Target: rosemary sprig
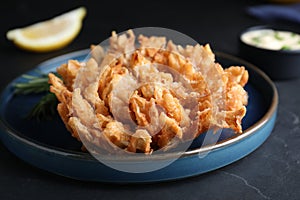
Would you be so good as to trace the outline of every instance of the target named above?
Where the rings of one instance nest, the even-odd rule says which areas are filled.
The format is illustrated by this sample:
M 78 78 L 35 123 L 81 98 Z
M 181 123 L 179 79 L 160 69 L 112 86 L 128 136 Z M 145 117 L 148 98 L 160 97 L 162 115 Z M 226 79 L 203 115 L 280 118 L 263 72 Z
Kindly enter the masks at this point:
M 56 109 L 58 102 L 57 98 L 56 97 L 54 93 L 48 92 L 47 94 L 42 97 L 40 101 L 36 104 L 34 106 L 27 116 L 28 119 L 35 119 L 38 121 L 47 120 L 51 120 L 56 113 L 57 110 Z
M 26 74 L 22 75 L 22 78 L 25 79 L 23 82 L 19 82 L 14 85 L 14 93 L 17 94 L 27 95 L 31 94 L 35 94 L 46 93 L 40 100 L 39 102 L 35 104 L 31 110 L 27 115 L 28 119 L 35 119 L 39 121 L 43 120 L 52 119 L 56 112 L 56 108 L 58 103 L 58 101 L 55 95 L 56 94 L 51 93 L 50 90 L 50 84 L 48 83 L 49 79 L 48 80 L 48 75 L 40 72 L 38 72 L 37 75 L 30 75 Z
M 14 85 L 15 89 L 15 94 L 25 94 L 23 95 L 32 94 L 36 94 L 44 92 L 48 92 L 49 90 L 48 76 L 45 74 L 41 74 L 37 76 L 29 75 L 25 74 L 21 76 L 27 81 L 17 83 Z

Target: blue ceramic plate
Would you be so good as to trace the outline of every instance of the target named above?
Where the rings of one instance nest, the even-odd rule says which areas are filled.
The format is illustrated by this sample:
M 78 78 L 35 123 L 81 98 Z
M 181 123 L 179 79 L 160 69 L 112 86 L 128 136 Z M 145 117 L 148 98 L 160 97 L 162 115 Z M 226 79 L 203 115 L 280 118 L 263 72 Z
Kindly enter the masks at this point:
M 242 65 L 246 67 L 250 75 L 249 83 L 245 87 L 249 95 L 249 102 L 247 106 L 247 113 L 243 120 L 243 127 L 245 131 L 241 134 L 236 135 L 224 129 L 217 144 L 200 147 L 204 137 L 202 135 L 194 141 L 190 147 L 180 158 L 163 168 L 158 170 L 144 173 L 130 173 L 116 170 L 101 163 L 89 154 L 85 153 L 80 150 L 81 144 L 71 136 L 58 116 L 56 116 L 54 120 L 38 122 L 34 120 L 26 120 L 25 117 L 32 107 L 41 97 L 41 95 L 13 95 L 13 84 L 22 81 L 22 77 L 18 77 L 7 86 L 1 94 L 0 123 L 1 130 L 0 134 L 2 142 L 7 148 L 11 152 L 21 159 L 37 167 L 53 173 L 79 180 L 121 183 L 156 182 L 184 178 L 197 175 L 214 170 L 234 162 L 242 158 L 252 152 L 262 144 L 268 137 L 272 131 L 276 117 L 278 98 L 277 90 L 271 80 L 261 71 L 253 65 L 233 56 L 222 53 L 216 53 L 216 59 L 224 67 L 232 65 Z M 167 153 L 164 155 L 157 155 L 151 156 L 146 160 L 119 160 L 116 158 L 111 158 L 106 162 L 117 162 L 121 165 L 144 168 L 147 165 L 159 165 L 167 161 L 172 158 L 173 153 Z M 54 58 L 41 64 L 36 68 L 45 73 L 55 70 L 56 67 L 70 59 L 74 59 L 83 61 L 88 54 L 89 50 L 83 50 Z M 28 72 L 28 74 L 36 74 L 36 69 Z

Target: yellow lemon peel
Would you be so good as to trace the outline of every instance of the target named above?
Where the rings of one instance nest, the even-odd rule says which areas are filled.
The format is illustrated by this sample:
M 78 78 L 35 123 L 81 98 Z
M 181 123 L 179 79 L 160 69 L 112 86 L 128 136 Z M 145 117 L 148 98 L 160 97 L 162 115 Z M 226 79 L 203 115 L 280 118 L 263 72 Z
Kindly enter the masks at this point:
M 73 41 L 80 32 L 82 24 L 87 12 L 85 7 L 80 7 L 78 8 L 57 16 L 53 18 L 30 25 L 22 28 L 18 28 L 8 31 L 6 35 L 7 39 L 13 41 L 16 46 L 22 49 L 35 52 L 47 52 L 63 48 Z

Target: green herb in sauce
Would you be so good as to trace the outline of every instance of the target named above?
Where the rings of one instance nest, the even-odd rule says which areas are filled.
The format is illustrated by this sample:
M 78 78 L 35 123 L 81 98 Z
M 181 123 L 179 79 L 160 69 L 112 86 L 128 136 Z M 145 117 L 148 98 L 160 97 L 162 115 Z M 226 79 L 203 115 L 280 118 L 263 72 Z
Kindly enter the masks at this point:
M 291 47 L 289 46 L 281 46 L 283 47 L 279 50 L 291 50 Z
M 280 40 L 280 41 L 283 40 L 283 37 L 280 36 L 279 32 L 275 31 L 274 35 L 275 39 Z
M 258 44 L 259 42 L 260 44 L 260 37 L 254 37 L 253 36 L 252 41 Z
M 258 30 L 253 30 L 245 33 L 241 36 L 241 40 L 247 44 L 266 49 L 275 50 L 300 50 L 300 34 L 294 33 L 295 32 L 284 31 L 269 29 L 262 29 Z

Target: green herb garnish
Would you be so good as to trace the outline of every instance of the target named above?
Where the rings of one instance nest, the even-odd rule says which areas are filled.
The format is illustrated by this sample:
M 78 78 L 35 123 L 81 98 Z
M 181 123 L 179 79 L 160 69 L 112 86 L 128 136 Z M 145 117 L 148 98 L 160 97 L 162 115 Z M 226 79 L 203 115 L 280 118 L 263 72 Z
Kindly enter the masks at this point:
M 289 46 L 283 45 L 285 46 L 282 46 L 280 50 L 291 50 L 291 47 Z
M 275 32 L 274 35 L 275 39 L 280 40 L 280 41 L 283 40 L 283 37 L 280 36 L 278 32 Z
M 56 94 L 51 93 L 50 90 L 50 84 L 48 83 L 49 79 L 48 80 L 48 76 L 49 75 L 38 72 L 37 76 L 33 75 L 30 75 L 26 74 L 21 77 L 25 80 L 22 82 L 16 83 L 14 86 L 14 93 L 17 94 L 27 95 L 30 94 L 35 94 L 46 93 L 40 100 L 37 104 L 35 104 L 29 114 L 27 115 L 28 119 L 35 119 L 39 121 L 42 120 L 52 119 L 56 112 L 56 108 L 58 103 L 58 101 L 55 95 Z
M 261 41 L 260 37 L 253 37 L 252 40 L 254 43 L 259 44 Z
M 24 82 L 20 82 L 15 84 L 14 87 L 15 87 L 15 91 L 13 91 L 17 94 L 30 94 L 34 93 L 35 94 L 49 91 L 49 89 L 48 76 L 45 74 L 41 74 L 37 76 L 30 75 L 24 74 L 26 75 L 22 75 L 22 79 L 23 77 L 25 80 Z
M 54 93 L 49 92 L 41 98 L 41 99 L 32 109 L 27 116 L 28 119 L 35 119 L 39 121 L 52 119 L 54 115 L 55 115 L 57 110 L 56 110 L 58 102 L 58 101 Z

